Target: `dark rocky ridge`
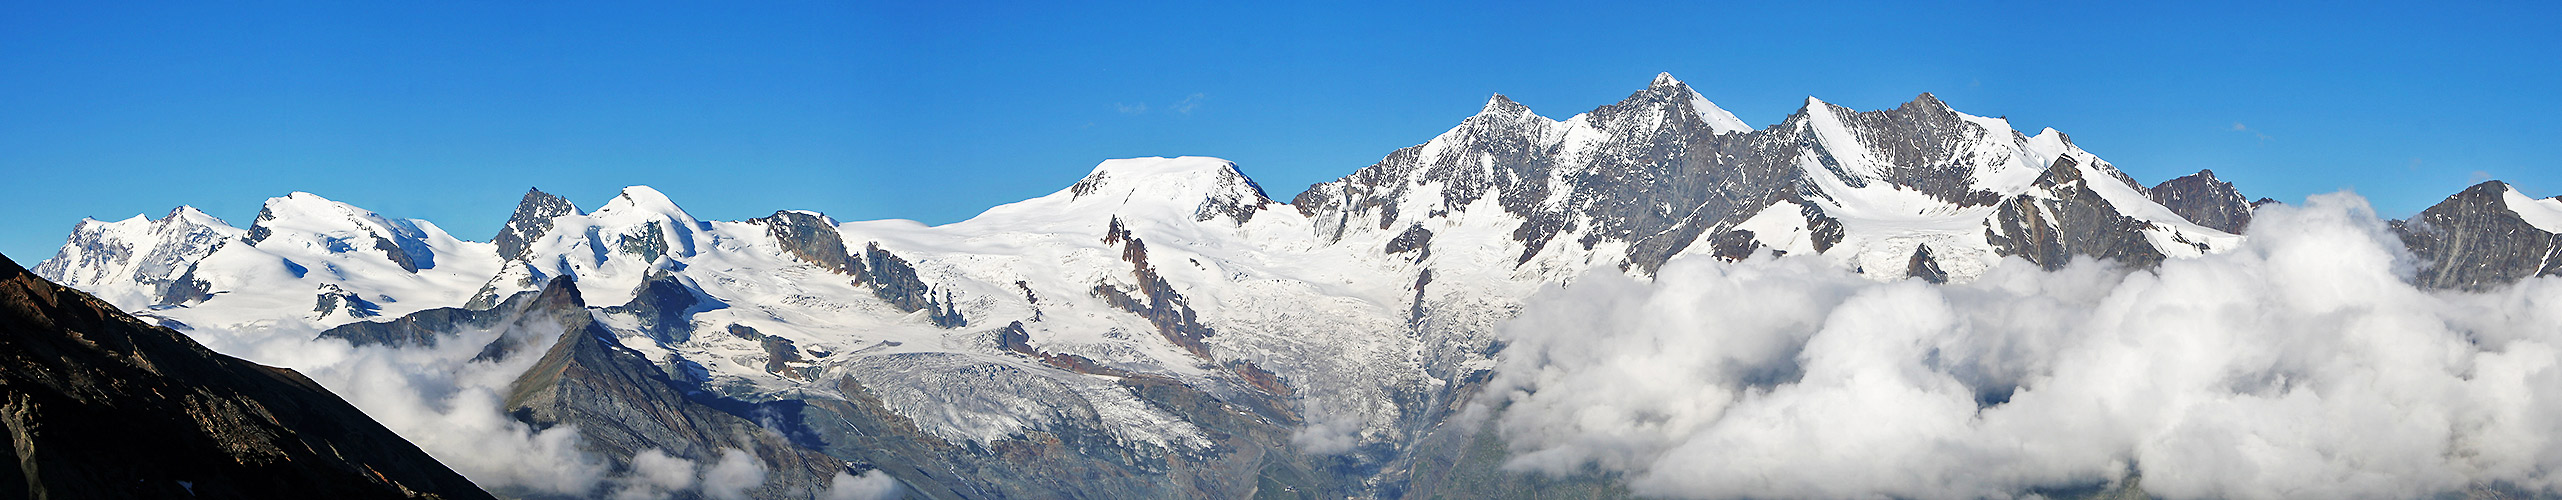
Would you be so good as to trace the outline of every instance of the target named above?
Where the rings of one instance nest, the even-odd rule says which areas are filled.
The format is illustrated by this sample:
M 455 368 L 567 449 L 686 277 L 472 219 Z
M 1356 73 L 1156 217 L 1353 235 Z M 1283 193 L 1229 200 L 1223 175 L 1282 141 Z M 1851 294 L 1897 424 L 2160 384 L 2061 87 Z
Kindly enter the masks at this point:
M 2052 195 L 2051 200 L 2025 195 L 2007 198 L 1999 206 L 1997 227 L 1987 228 L 1987 240 L 2003 255 L 2020 256 L 2048 270 L 2062 269 L 2075 256 L 2087 256 L 2120 262 L 2138 268 L 2150 268 L 2166 258 L 2136 231 L 2150 224 L 2120 214 L 2111 204 L 2091 189 L 2071 158 L 2058 158 L 2034 186 Z
M 690 319 L 693 313 L 726 306 L 705 295 L 676 275 L 656 270 L 638 285 L 633 297 L 625 304 L 600 308 L 601 313 L 627 316 L 633 319 L 643 334 L 658 342 L 669 344 L 684 342 L 690 338 L 694 329 Z
M 865 276 L 865 267 L 862 261 L 849 253 L 840 234 L 836 229 L 834 221 L 822 215 L 796 211 L 778 211 L 772 216 L 746 221 L 767 226 L 767 233 L 777 240 L 787 252 L 805 261 L 839 273 L 860 277 Z
M 1906 272 L 1907 277 L 1918 278 L 1933 284 L 1942 284 L 1948 282 L 1948 276 L 1939 266 L 1928 245 L 1918 245 L 1916 250 L 1909 260 Z
M 1205 361 L 1215 359 L 1204 340 L 1216 334 L 1212 328 L 1200 323 L 1196 311 L 1189 306 L 1189 301 L 1173 288 L 1148 261 L 1145 243 L 1129 231 L 1116 216 L 1111 222 L 1102 243 L 1122 245 L 1122 259 L 1132 265 L 1131 277 L 1137 282 L 1137 296 L 1108 283 L 1097 284 L 1092 293 L 1115 308 L 1138 315 L 1148 320 L 1165 339 Z M 1136 297 L 1146 297 L 1144 303 Z
M 510 338 L 558 331 L 556 340 L 528 370 L 512 383 L 503 405 L 511 416 L 539 428 L 574 424 L 583 438 L 584 449 L 622 467 L 643 450 L 657 449 L 670 456 L 708 463 L 719 459 L 724 448 L 749 452 L 766 469 L 766 481 L 747 493 L 756 498 L 806 497 L 823 490 L 835 473 L 850 472 L 842 462 L 792 443 L 790 439 L 749 419 L 723 411 L 690 395 L 700 393 L 670 378 L 644 356 L 621 345 L 612 331 L 595 322 L 574 286 L 567 278 L 552 280 L 524 317 L 550 320 L 522 322 Z M 747 404 L 728 402 L 747 410 Z
M 536 294 L 530 292 L 513 295 L 497 308 L 486 310 L 475 310 L 464 308 L 439 308 L 424 310 L 387 321 L 360 321 L 345 324 L 322 331 L 317 337 L 344 339 L 357 346 L 421 347 L 434 347 L 441 339 L 468 329 L 488 329 L 496 327 L 503 321 L 517 316 Z
M 490 240 L 497 246 L 498 256 L 504 259 L 514 259 L 523 255 L 533 242 L 552 229 L 555 217 L 580 214 L 579 210 L 571 201 L 530 187 L 508 221 L 497 235 Z
M 867 244 L 863 257 L 864 265 L 856 266 L 865 273 L 858 276 L 855 283 L 870 286 L 876 296 L 904 312 L 929 311 L 928 318 L 933 324 L 946 328 L 959 328 L 967 325 L 966 319 L 950 305 L 948 297 L 938 298 L 933 290 L 919 278 L 914 269 L 906 260 L 880 248 L 877 243 Z
M 2234 234 L 2242 234 L 2249 225 L 2255 204 L 2250 202 L 2230 183 L 2217 179 L 2211 170 L 2202 170 L 2197 173 L 2165 181 L 2150 189 L 2150 197 L 2183 218 L 2200 225 Z
M 1424 164 L 1427 145 L 1408 147 L 1338 180 L 1314 185 L 1293 199 L 1294 208 L 1316 219 L 1320 236 L 1340 239 L 1356 220 L 1375 217 L 1378 231 L 1411 217 L 1441 217 L 1489 195 L 1498 199 L 1503 210 L 1523 220 L 1512 235 L 1523 247 L 1518 263 L 1526 263 L 1549 246 L 1557 234 L 1584 230 L 1586 248 L 1602 240 L 1628 242 L 1627 263 L 1649 273 L 1705 235 L 1714 236 L 1780 200 L 1800 201 L 1821 251 L 1841 238 L 1840 225 L 1806 199 L 1828 196 L 1799 173 L 1801 159 L 1829 168 L 1856 187 L 1871 182 L 1848 174 L 1837 157 L 1804 128 L 1818 112 L 1840 117 L 1863 145 L 1889 163 L 1882 180 L 1964 207 L 2000 204 L 1999 194 L 1974 189 L 1969 166 L 2006 160 L 1979 156 L 1969 145 L 1993 134 L 2019 140 L 2014 131 L 1986 129 L 1970 122 L 1928 93 L 1893 109 L 1859 112 L 1813 100 L 1781 123 L 1762 130 L 1718 134 L 1698 115 L 1688 85 L 1662 77 L 1647 89 L 1584 115 L 1587 122 L 1606 135 L 1590 150 L 1567 151 L 1529 109 L 1499 95 L 1441 140 L 1439 154 Z M 1430 214 L 1399 214 L 1397 207 L 1416 186 L 1415 179 L 1447 184 Z M 2073 246 L 2066 253 L 2112 259 L 2114 248 Z M 2149 190 L 2113 169 L 2100 169 L 2138 193 Z M 1546 204 L 1558 184 L 1572 189 L 1562 205 Z M 2095 225 L 2092 229 L 2130 229 L 2122 226 Z M 2159 259 L 2130 261 L 2141 268 Z
M 2422 287 L 2483 291 L 2537 276 L 2562 275 L 2562 237 L 2534 227 L 2508 207 L 2505 197 L 2510 188 L 2500 181 L 2486 181 L 2458 193 L 2406 220 L 2391 222 L 2391 226 L 2408 249 L 2422 261 L 2411 280 Z
M 491 498 L 488 494 L 314 382 L 290 370 L 258 365 L 209 351 L 181 334 L 143 323 L 94 298 L 44 280 L 0 256 L 0 356 L 0 423 L 15 446 L 0 450 L 13 465 L 0 470 L 0 495 L 34 498 Z

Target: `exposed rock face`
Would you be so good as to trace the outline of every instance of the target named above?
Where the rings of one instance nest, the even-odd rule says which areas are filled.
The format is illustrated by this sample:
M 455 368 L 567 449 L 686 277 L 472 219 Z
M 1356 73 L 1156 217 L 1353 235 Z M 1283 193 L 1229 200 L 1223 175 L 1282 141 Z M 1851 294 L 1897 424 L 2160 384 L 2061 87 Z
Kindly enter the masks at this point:
M 2202 170 L 2197 173 L 2165 181 L 2151 188 L 2149 193 L 2154 200 L 2186 219 L 2201 225 L 2230 233 L 2241 234 L 2248 227 L 2255 204 L 2250 202 L 2230 183 L 2217 179 L 2211 170 Z
M 1928 93 L 1893 109 L 1860 112 L 1814 100 L 1779 124 L 1759 131 L 1724 125 L 1712 117 L 1723 114 L 1679 81 L 1659 77 L 1654 84 L 1618 103 L 1561 121 L 1551 121 L 1498 94 L 1475 116 L 1427 144 L 1403 149 L 1338 181 L 1315 185 L 1294 199 L 1293 206 L 1312 218 L 1321 237 L 1343 239 L 1349 232 L 1386 230 L 1415 221 L 1453 217 L 1486 197 L 1518 221 L 1511 234 L 1521 249 L 1515 264 L 1523 267 L 1557 246 L 1550 241 L 1567 234 L 1584 250 L 1615 242 L 1628 266 L 1648 273 L 1694 245 L 1721 237 L 1727 254 L 1762 242 L 1733 240 L 1727 231 L 1783 200 L 1801 207 L 1814 251 L 1826 252 L 1845 237 L 1842 215 L 1878 216 L 1916 206 L 1875 207 L 1879 190 L 1920 194 L 1939 206 L 1919 210 L 1952 213 L 1996 205 L 2037 187 L 2028 183 L 2055 161 L 2086 157 L 2060 133 L 2029 139 L 1998 120 L 1963 115 Z M 2143 268 L 2159 261 L 2140 250 L 2112 245 L 2057 246 L 2063 258 L 2038 254 L 2030 259 L 2060 264 L 2072 254 L 2102 258 L 2137 257 L 2126 263 Z M 2106 164 L 2080 160 L 2078 170 L 2088 171 L 2141 197 L 2148 190 Z M 2088 237 L 2145 243 L 2138 231 L 2162 228 L 2139 224 L 2087 224 L 2079 230 L 2126 232 Z M 1968 248 L 2001 255 L 2050 249 L 2027 245 L 2000 245 L 1965 236 Z M 2101 203 L 2091 209 L 2130 209 Z M 1786 238 L 1792 235 L 1756 234 L 1757 238 Z
M 316 296 L 313 312 L 317 317 L 324 318 L 335 316 L 347 318 L 367 318 L 379 316 L 380 306 L 355 293 L 334 284 L 321 286 Z
M 2138 232 L 2146 223 L 2125 216 L 2089 187 L 2071 158 L 2060 158 L 2034 185 L 2047 196 L 2024 195 L 2006 199 L 1999 205 L 1998 226 L 1987 229 L 1987 240 L 2006 255 L 2020 256 L 2049 270 L 2061 269 L 2076 255 L 2117 261 L 2139 268 L 2150 268 L 2166 257 Z
M 491 241 L 496 244 L 499 256 L 503 259 L 514 259 L 523 255 L 530 244 L 551 229 L 557 216 L 580 214 L 576 206 L 566 199 L 535 189 L 529 188 L 507 223 Z
M 491 498 L 488 494 L 315 383 L 290 370 L 262 366 L 211 352 L 181 334 L 143 323 L 90 296 L 43 280 L 0 256 L 0 427 L 16 445 L 0 450 L 12 465 L 0 468 L 0 496 L 35 498 Z
M 769 234 L 791 254 L 805 261 L 842 274 L 863 276 L 866 271 L 862 261 L 849 254 L 842 237 L 836 229 L 834 220 L 820 214 L 798 211 L 779 211 L 767 218 L 753 219 L 748 222 L 766 225 Z
M 1927 245 L 1920 245 L 1916 250 L 1910 260 L 1906 270 L 1907 276 L 1924 280 L 1926 282 L 1936 284 L 1946 283 L 1948 279 L 1947 275 L 1939 266 Z
M 2391 225 L 2411 252 L 2422 261 L 2412 281 L 2424 287 L 2470 290 L 2485 290 L 2536 276 L 2562 274 L 2562 242 L 2555 233 L 2543 230 L 2522 217 L 2511 205 L 2510 197 L 2525 198 L 2500 181 L 2486 181 L 2458 193 L 2406 220 Z
M 498 307 L 484 310 L 461 308 L 439 308 L 424 310 L 387 321 L 359 321 L 324 330 L 316 337 L 345 339 L 355 346 L 434 347 L 443 339 L 467 330 L 484 330 L 499 327 L 522 316 L 525 310 L 538 302 L 537 292 L 523 292 L 511 297 Z
M 682 342 L 690 338 L 693 330 L 689 317 L 698 309 L 718 307 L 718 303 L 701 296 L 690 286 L 674 275 L 662 273 L 654 275 L 643 281 L 631 300 L 625 304 L 601 308 L 602 313 L 629 316 L 640 330 L 654 340 L 664 343 Z
M 914 268 L 905 260 L 879 247 L 877 243 L 867 245 L 863 259 L 866 265 L 858 266 L 865 274 L 859 276 L 857 282 L 871 286 L 876 296 L 904 312 L 929 311 L 929 320 L 940 327 L 951 328 L 965 327 L 968 321 L 956 310 L 950 307 L 948 298 L 938 298 L 933 290 L 918 277 Z
M 1137 284 L 1136 295 L 1107 283 L 1096 285 L 1093 293 L 1111 306 L 1146 318 L 1166 340 L 1205 360 L 1215 359 L 1204 341 L 1216 333 L 1213 329 L 1201 323 L 1196 312 L 1189 304 L 1189 300 L 1173 289 L 1148 260 L 1145 243 L 1126 229 L 1117 217 L 1112 222 L 1102 241 L 1107 244 L 1116 244 L 1122 247 L 1122 258 L 1132 265 L 1131 277 Z
M 766 372 L 798 378 L 806 377 L 808 372 L 793 364 L 806 360 L 791 340 L 776 336 L 765 335 L 751 327 L 733 324 L 726 328 L 731 335 L 757 343 L 767 356 L 764 368 Z
M 755 498 L 781 498 L 808 495 L 823 488 L 835 474 L 849 471 L 842 462 L 792 444 L 789 438 L 689 397 L 685 387 L 670 379 L 643 355 L 621 345 L 612 332 L 594 321 L 575 288 L 564 278 L 553 281 L 524 317 L 550 320 L 550 324 L 526 322 L 521 325 L 531 330 L 560 332 L 557 340 L 527 372 L 514 382 L 504 403 L 510 415 L 539 428 L 576 425 L 588 450 L 618 464 L 628 464 L 635 455 L 654 448 L 670 456 L 708 463 L 719 458 L 725 449 L 741 450 L 756 458 L 766 471 L 766 482 L 747 491 Z
M 1786 186 L 1795 168 L 1777 155 L 1737 157 L 1730 152 L 1776 150 L 1745 145 L 1757 137 L 1741 134 L 1740 122 L 1712 123 L 1708 117 L 1732 117 L 1702 100 L 1684 83 L 1660 77 L 1649 88 L 1563 124 L 1551 122 L 1501 95 L 1493 96 L 1480 112 L 1434 143 L 1405 148 L 1338 181 L 1316 185 L 1294 198 L 1293 207 L 1318 220 L 1320 234 L 1338 239 L 1359 220 L 1383 231 L 1402 221 L 1444 216 L 1489 197 L 1505 212 L 1524 219 L 1512 235 L 1524 245 L 1521 262 L 1542 251 L 1557 235 L 1591 225 L 1591 234 L 1626 242 L 1677 230 L 1666 242 L 1697 236 L 1699 230 L 1717 222 L 1713 216 L 1760 208 L 1751 204 Z M 1401 214 L 1402 202 L 1422 189 L 1415 178 L 1438 183 L 1438 198 L 1427 213 Z M 1647 249 L 1648 253 L 1669 256 L 1688 242 Z M 1578 127 L 1605 135 L 1588 139 L 1567 132 Z M 1551 192 L 1554 186 L 1572 187 L 1568 192 Z

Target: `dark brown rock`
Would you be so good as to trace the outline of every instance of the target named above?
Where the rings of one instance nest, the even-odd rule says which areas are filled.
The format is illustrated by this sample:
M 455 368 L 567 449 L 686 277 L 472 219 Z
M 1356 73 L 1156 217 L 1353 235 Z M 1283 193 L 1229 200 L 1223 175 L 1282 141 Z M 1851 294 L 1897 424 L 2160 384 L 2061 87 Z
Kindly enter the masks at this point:
M 30 498 L 491 498 L 488 494 L 314 382 L 290 370 L 258 365 L 212 352 L 179 333 L 143 323 L 88 295 L 42 280 L 0 256 L 0 427 L 15 445 L 0 451 L 12 466 L 0 468 L 0 495 Z
M 2562 274 L 2562 240 L 2531 225 L 2508 207 L 2505 198 L 2510 187 L 2497 180 L 2480 183 L 2452 196 L 2409 219 L 2390 223 L 2402 242 L 2420 261 L 2412 282 L 2422 287 L 2469 290 L 2485 290 L 2511 284 L 2529 277 Z
M 712 405 L 719 402 L 694 399 L 686 386 L 668 376 L 642 354 L 622 346 L 612 331 L 595 322 L 566 279 L 556 279 L 547 289 L 569 290 L 526 315 L 556 322 L 535 330 L 562 332 L 541 358 L 512 384 L 504 405 L 511 416 L 542 429 L 568 424 L 577 427 L 586 449 L 620 467 L 645 450 L 657 449 L 670 456 L 708 463 L 719 459 L 725 449 L 740 450 L 755 458 L 767 471 L 766 482 L 747 491 L 755 498 L 780 498 L 822 489 L 835 474 L 847 471 L 843 463 L 811 449 L 798 446 L 786 436 Z
M 2240 234 L 2247 230 L 2255 204 L 2250 202 L 2230 183 L 2217 179 L 2211 170 L 2202 170 L 2197 173 L 2165 181 L 2150 189 L 2151 198 L 2191 222 L 2229 233 Z
M 1940 267 L 1930 249 L 1927 245 L 1919 245 L 1909 260 L 1906 272 L 1908 277 L 1917 278 L 1933 284 L 1945 284 L 1948 280 L 1948 275 Z
M 2151 268 L 2166 258 L 2139 233 L 2150 224 L 2123 215 L 2089 187 L 2073 160 L 2068 157 L 2058 159 L 2034 185 L 2053 197 L 2049 198 L 2027 195 L 2010 197 L 1999 204 L 1996 227 L 1987 228 L 1987 239 L 2000 255 L 2022 257 L 2048 270 L 2062 269 L 2076 255 L 2116 261 L 2135 268 Z M 2097 182 L 2115 182 L 2103 178 Z
M 774 238 L 789 253 L 803 260 L 838 273 L 862 277 L 865 269 L 861 260 L 851 255 L 844 245 L 843 239 L 831 220 L 824 216 L 798 211 L 778 211 L 772 216 L 746 221 L 766 226 L 768 235 Z
M 574 204 L 563 198 L 530 187 L 508 222 L 491 241 L 496 244 L 499 257 L 512 260 L 521 257 L 528 249 L 532 242 L 539 239 L 552 228 L 554 218 L 565 215 L 572 215 L 580 213 Z

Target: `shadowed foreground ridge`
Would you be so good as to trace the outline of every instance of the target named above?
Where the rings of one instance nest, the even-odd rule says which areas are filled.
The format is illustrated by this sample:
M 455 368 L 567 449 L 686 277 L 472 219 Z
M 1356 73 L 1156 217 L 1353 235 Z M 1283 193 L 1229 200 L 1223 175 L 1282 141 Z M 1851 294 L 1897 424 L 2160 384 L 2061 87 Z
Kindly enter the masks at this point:
M 13 466 L 0 468 L 0 497 L 47 498 L 492 498 L 475 485 L 312 381 L 291 370 L 262 366 L 213 352 L 178 333 L 141 322 L 88 295 L 47 281 L 0 255 L 0 422 L 14 446 L 0 449 Z

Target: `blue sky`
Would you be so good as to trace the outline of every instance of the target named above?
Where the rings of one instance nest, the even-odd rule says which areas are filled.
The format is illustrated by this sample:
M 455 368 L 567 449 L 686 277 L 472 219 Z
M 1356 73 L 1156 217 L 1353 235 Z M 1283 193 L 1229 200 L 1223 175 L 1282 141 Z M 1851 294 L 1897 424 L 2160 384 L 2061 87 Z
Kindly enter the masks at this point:
M 1067 186 L 1104 158 L 1201 154 L 1235 160 L 1279 199 L 1447 130 L 1498 91 L 1557 119 L 1613 102 L 1669 71 L 1756 127 L 1777 122 L 1810 95 L 1860 110 L 1890 107 L 1930 91 L 1965 113 L 2008 117 L 2025 130 L 2054 126 L 2146 183 L 2210 167 L 2251 195 L 2288 199 L 2354 187 L 2389 216 L 2404 216 L 2483 178 L 2506 179 L 2537 195 L 2562 194 L 2562 164 L 2548 152 L 2562 133 L 2562 40 L 2549 25 L 2562 8 L 2454 3 L 2306 5 L 1987 3 L 1957 7 L 1817 2 L 1791 6 L 1590 2 L 1379 4 L 1384 2 L 1025 4 L 980 2 L 774 3 L 385 2 L 113 5 L 0 1 L 0 252 L 29 265 L 50 255 L 80 216 L 115 219 L 190 203 L 245 228 L 264 198 L 305 190 L 398 217 L 426 218 L 469 240 L 491 236 L 527 186 L 540 187 L 592 208 L 631 183 L 657 186 L 700 218 L 745 219 L 784 209 L 817 209 L 843 220 L 905 218 L 940 224 Z

